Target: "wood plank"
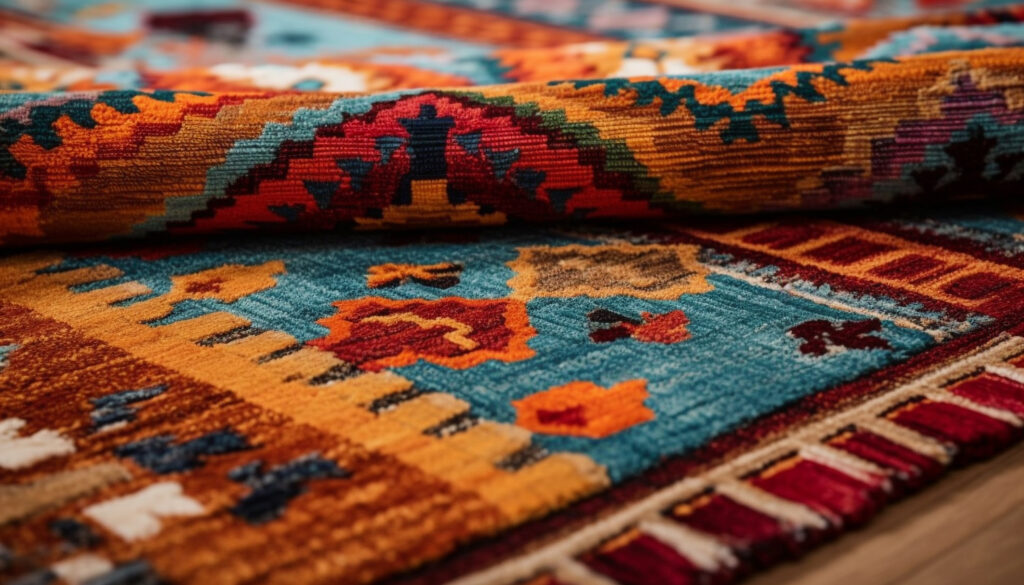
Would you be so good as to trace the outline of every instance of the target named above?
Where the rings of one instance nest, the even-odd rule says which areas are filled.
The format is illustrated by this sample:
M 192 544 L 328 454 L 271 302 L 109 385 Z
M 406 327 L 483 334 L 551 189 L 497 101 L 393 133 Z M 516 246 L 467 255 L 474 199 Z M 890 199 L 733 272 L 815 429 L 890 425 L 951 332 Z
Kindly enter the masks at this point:
M 786 563 L 746 581 L 747 585 L 814 585 L 828 583 L 855 583 L 859 585 L 1019 585 L 1024 582 L 1024 555 L 1019 554 L 1024 546 L 1024 448 L 1022 444 L 991 460 L 952 472 L 933 485 L 888 508 L 862 529 L 845 535 L 794 563 Z
M 973 585 L 1000 585 L 1019 584 L 1024 582 L 1024 555 L 1020 555 L 1024 547 L 1024 508 L 1017 508 L 953 549 L 943 552 L 940 558 L 917 571 L 904 581 L 904 585 L 929 585 L 937 583 L 969 583 Z M 1017 490 L 1023 490 L 1024 486 L 1019 486 Z

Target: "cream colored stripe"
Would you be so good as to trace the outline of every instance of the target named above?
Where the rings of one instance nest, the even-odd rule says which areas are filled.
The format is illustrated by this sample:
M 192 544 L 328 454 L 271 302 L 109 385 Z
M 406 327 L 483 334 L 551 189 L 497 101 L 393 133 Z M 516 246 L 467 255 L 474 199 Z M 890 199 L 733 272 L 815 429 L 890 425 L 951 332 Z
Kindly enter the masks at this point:
M 802 504 L 781 498 L 741 481 L 730 479 L 715 486 L 716 491 L 742 505 L 795 526 L 812 528 L 822 530 L 828 528 L 828 521 L 823 517 L 806 506 Z
M 805 446 L 800 450 L 801 456 L 805 459 L 833 468 L 849 476 L 868 484 L 878 481 L 878 477 L 885 478 L 889 475 L 885 470 L 870 462 L 838 449 L 818 443 Z M 890 491 L 891 487 L 886 479 L 886 491 Z
M 928 399 L 937 402 L 948 403 L 956 405 L 960 407 L 1006 423 L 1016 427 L 1021 427 L 1022 423 L 1021 419 L 1011 412 L 1004 410 L 986 406 L 979 404 L 961 396 L 953 394 L 944 390 L 926 393 L 925 395 Z
M 997 365 L 989 365 L 985 367 L 986 371 L 995 375 L 1000 376 L 1021 384 L 1024 384 L 1024 370 L 1016 367 L 1001 364 Z
M 857 428 L 873 433 L 894 443 L 933 459 L 947 466 L 951 460 L 949 448 L 939 441 L 930 437 L 921 434 L 909 428 L 898 425 L 887 419 L 871 416 L 855 421 Z
M 714 573 L 725 567 L 732 568 L 739 566 L 739 562 L 730 549 L 712 536 L 688 527 L 682 524 L 668 521 L 659 515 L 649 517 L 641 520 L 638 527 L 640 531 L 655 537 L 660 541 L 670 546 L 687 559 L 702 570 Z

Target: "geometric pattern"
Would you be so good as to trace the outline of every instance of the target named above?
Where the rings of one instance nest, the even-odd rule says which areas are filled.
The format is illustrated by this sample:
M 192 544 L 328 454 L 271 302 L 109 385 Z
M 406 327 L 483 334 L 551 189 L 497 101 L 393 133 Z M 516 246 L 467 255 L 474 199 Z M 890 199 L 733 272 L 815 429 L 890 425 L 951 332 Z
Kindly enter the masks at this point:
M 445 298 L 429 301 L 414 300 L 397 301 L 373 297 L 335 303 L 338 314 L 320 322 L 332 331 L 326 338 L 313 341 L 312 345 L 334 353 L 342 360 L 368 370 L 407 365 L 422 359 L 437 364 L 460 369 L 474 366 L 491 359 L 510 361 L 525 359 L 535 354 L 526 344 L 535 333 L 529 325 L 524 305 L 515 301 L 477 301 L 455 298 Z M 385 347 L 378 342 L 382 336 L 390 339 Z
M 259 239 L 14 253 L 0 265 L 4 358 L 7 421 L 2 520 L 20 567 L 35 571 L 129 572 L 187 583 L 215 576 L 234 583 L 256 567 L 298 581 L 311 580 L 310 565 L 286 560 L 334 558 L 332 574 L 413 582 L 510 583 L 537 578 L 631 582 L 632 575 L 734 575 L 774 563 L 822 538 L 868 520 L 887 501 L 934 480 L 946 466 L 989 456 L 1017 439 L 1024 415 L 1024 345 L 1017 300 L 1024 292 L 1013 238 L 1001 237 L 1020 220 L 1007 215 L 891 216 L 884 220 L 791 219 L 680 223 L 605 228 L 583 234 L 562 230 L 463 233 L 448 244 L 382 235 L 287 238 L 270 247 Z M 560 265 L 570 271 L 599 257 L 633 289 L 600 295 L 613 278 L 565 286 L 594 288 L 586 293 L 524 294 L 518 284 L 560 282 L 522 274 Z M 461 266 L 447 289 L 412 280 L 382 288 L 366 278 L 373 266 Z M 264 530 L 317 533 L 322 546 L 276 551 L 257 564 L 236 538 Z M 197 533 L 218 547 L 217 565 L 204 564 L 166 544 Z M 406 554 L 400 562 L 359 554 L 369 543 Z M 972 274 L 1007 284 L 989 293 Z M 639 288 L 642 274 L 665 286 Z M 904 262 L 912 254 L 942 263 Z M 27 557 L 25 545 L 46 557 Z
M 145 234 L 203 234 L 257 230 L 286 231 L 428 227 L 611 218 L 650 218 L 676 215 L 865 207 L 893 201 L 946 200 L 975 196 L 979 188 L 992 197 L 1010 197 L 1020 189 L 1019 152 L 1024 140 L 1015 48 L 916 55 L 900 59 L 804 64 L 772 69 L 633 79 L 591 79 L 458 90 L 423 90 L 359 97 L 313 92 L 215 93 L 115 90 L 81 93 L 65 99 L 26 94 L 0 95 L 6 137 L 0 144 L 0 188 L 13 195 L 3 201 L 9 220 L 0 225 L 0 242 L 15 244 L 54 241 L 105 240 Z M 208 145 L 191 156 L 168 160 L 163 154 L 198 142 Z M 103 190 L 125 194 L 130 204 L 92 195 Z M 759 161 L 737 172 L 734 160 Z M 888 94 L 883 108 L 870 96 Z
M 608 246 L 563 246 L 555 249 L 539 248 L 521 248 L 519 258 L 510 264 L 517 275 L 509 284 L 521 298 L 589 296 L 602 297 L 625 295 L 639 298 L 662 299 L 676 299 L 682 294 L 697 294 L 709 291 L 712 287 L 706 280 L 707 271 L 696 261 L 697 248 L 690 246 L 667 246 L 655 245 L 641 246 L 620 244 Z
M 871 520 L 885 505 L 936 480 L 946 469 L 992 456 L 1024 437 L 1024 184 L 1024 8 L 979 0 L 955 12 L 934 12 L 930 3 L 823 0 L 736 0 L 727 7 L 652 0 L 317 0 L 117 3 L 71 0 L 0 6 L 0 581 L 16 583 L 272 583 L 544 585 L 735 582 Z

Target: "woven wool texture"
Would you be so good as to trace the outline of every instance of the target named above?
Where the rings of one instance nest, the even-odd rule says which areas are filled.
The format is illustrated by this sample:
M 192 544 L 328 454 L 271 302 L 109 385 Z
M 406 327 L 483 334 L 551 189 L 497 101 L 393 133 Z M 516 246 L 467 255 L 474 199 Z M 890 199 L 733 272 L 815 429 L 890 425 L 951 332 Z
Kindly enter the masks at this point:
M 886 504 L 927 486 L 950 468 L 991 456 L 1022 438 L 1024 412 L 1024 6 L 994 2 L 840 1 L 705 2 L 512 0 L 7 1 L 0 13 L 0 581 L 24 584 L 148 584 L 637 585 L 735 582 L 869 521 Z

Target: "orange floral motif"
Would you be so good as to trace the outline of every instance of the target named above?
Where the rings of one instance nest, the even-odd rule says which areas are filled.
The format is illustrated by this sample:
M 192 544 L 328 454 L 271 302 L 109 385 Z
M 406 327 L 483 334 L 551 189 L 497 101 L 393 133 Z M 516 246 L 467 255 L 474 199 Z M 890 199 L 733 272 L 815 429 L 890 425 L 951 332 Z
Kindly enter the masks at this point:
M 606 389 L 587 381 L 576 381 L 537 393 L 512 403 L 517 411 L 517 425 L 538 433 L 602 438 L 615 434 L 631 427 L 654 419 L 656 414 L 642 403 L 648 396 L 645 379 L 636 379 L 622 382 Z
M 371 371 L 414 364 L 419 359 L 457 369 L 465 369 L 493 359 L 508 362 L 523 360 L 536 354 L 526 343 L 537 333 L 529 324 L 525 304 L 520 301 L 501 299 L 475 300 L 451 297 L 434 300 L 393 300 L 376 297 L 334 302 L 339 313 L 318 322 L 331 330 L 326 337 L 310 342 L 310 344 L 335 353 L 339 358 Z

